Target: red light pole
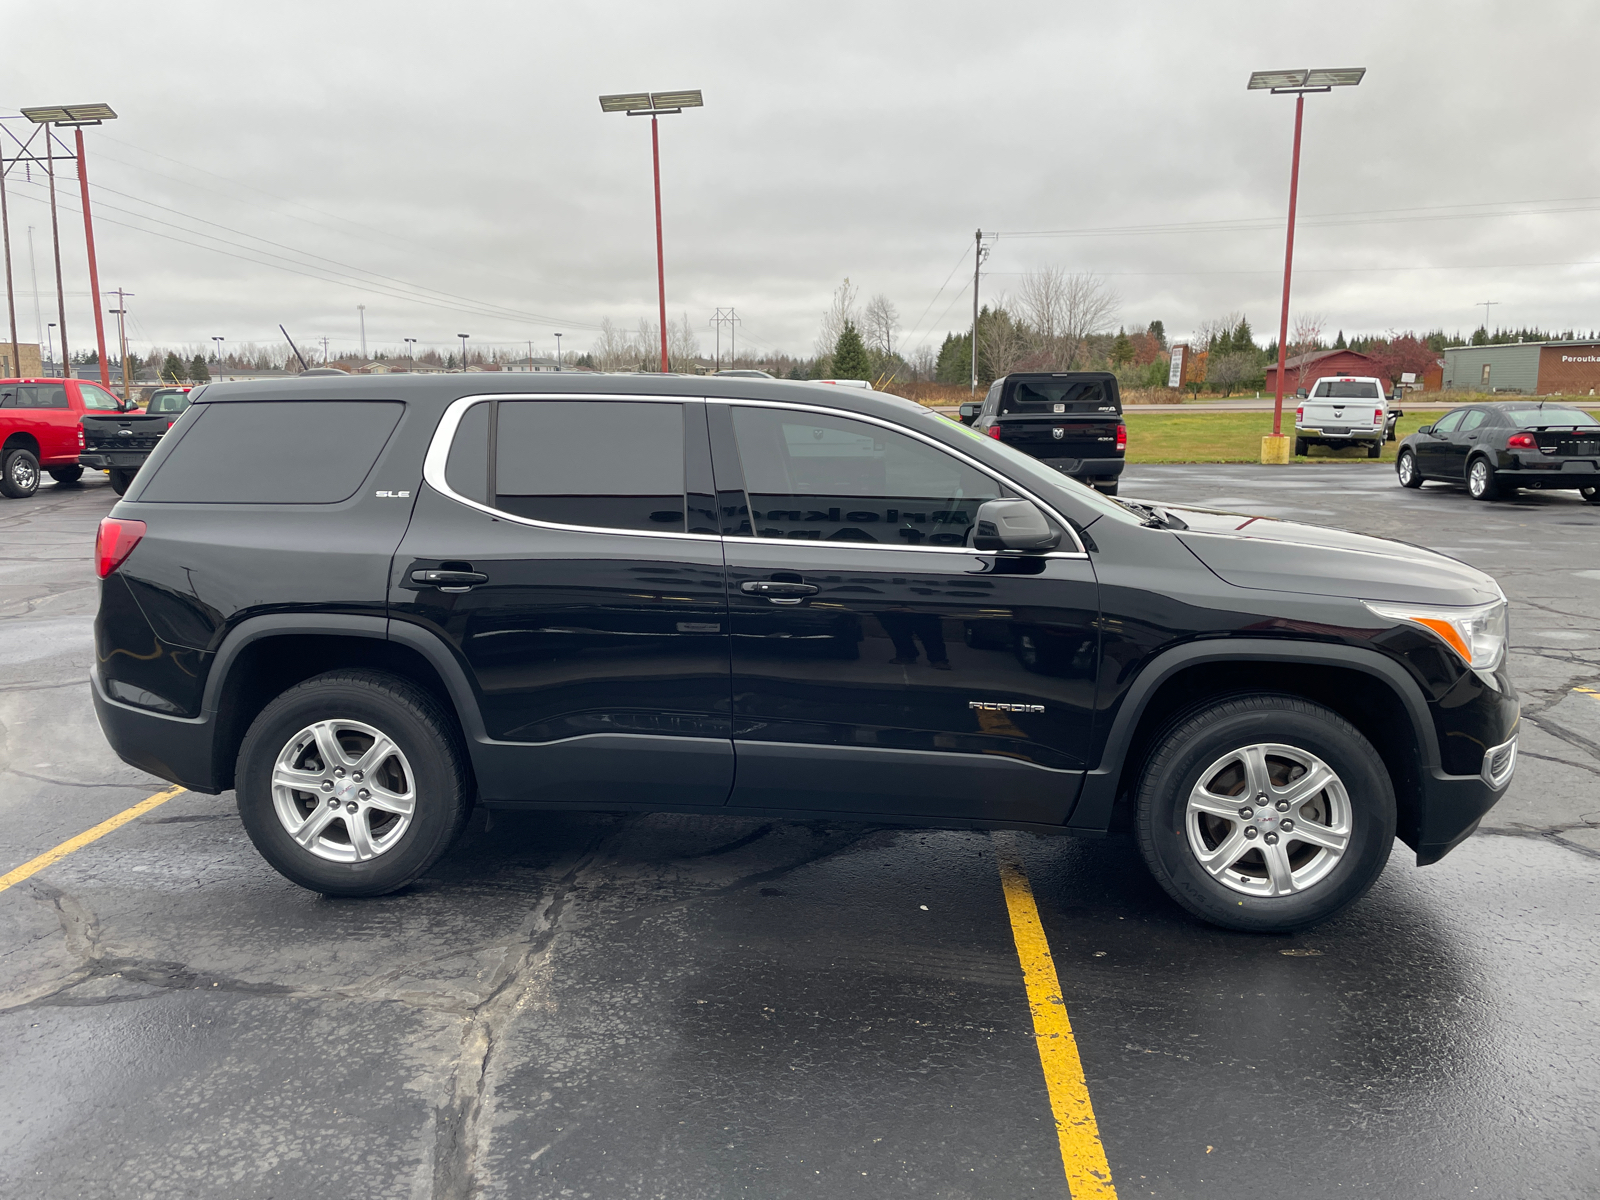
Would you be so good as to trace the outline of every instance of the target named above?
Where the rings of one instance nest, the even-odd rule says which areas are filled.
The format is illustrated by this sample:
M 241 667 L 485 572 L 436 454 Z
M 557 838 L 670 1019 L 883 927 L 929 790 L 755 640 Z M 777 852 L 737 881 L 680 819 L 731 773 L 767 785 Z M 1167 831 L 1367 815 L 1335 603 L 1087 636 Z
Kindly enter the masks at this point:
M 1327 92 L 1336 86 L 1356 86 L 1365 74 L 1365 68 L 1256 71 L 1250 77 L 1248 90 L 1270 90 L 1272 94 L 1295 94 L 1296 102 L 1283 285 L 1272 436 L 1263 439 L 1262 464 L 1284 465 L 1289 461 L 1289 446 L 1281 431 L 1287 357 L 1287 341 L 1303 113 L 1304 95 L 1310 92 Z
M 667 374 L 669 367 L 667 317 L 666 313 L 659 149 L 658 117 L 681 112 L 685 107 L 703 107 L 702 93 L 698 89 L 671 92 L 606 95 L 599 98 L 603 112 L 623 112 L 629 115 L 649 115 L 651 122 L 658 282 L 660 353 L 660 370 Z
M 110 386 L 103 317 L 98 279 L 97 261 L 94 242 L 82 127 L 88 125 L 98 125 L 107 120 L 116 119 L 117 114 L 106 104 L 85 104 L 44 108 L 22 109 L 22 114 L 34 123 L 74 128 L 77 166 L 86 239 L 91 295 L 94 311 L 101 384 L 109 392 Z M 70 366 L 63 351 L 63 374 L 71 378 Z M 65 347 L 64 311 L 62 315 L 63 343 Z M 48 151 L 50 134 L 48 127 L 45 132 Z

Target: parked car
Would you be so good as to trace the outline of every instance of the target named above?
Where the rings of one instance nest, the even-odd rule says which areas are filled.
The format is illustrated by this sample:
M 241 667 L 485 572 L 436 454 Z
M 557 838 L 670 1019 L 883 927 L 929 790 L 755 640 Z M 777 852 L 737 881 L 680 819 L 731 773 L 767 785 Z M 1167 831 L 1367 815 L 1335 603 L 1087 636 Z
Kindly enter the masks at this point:
M 0 379 L 0 495 L 19 499 L 33 494 L 40 481 L 41 469 L 59 484 L 76 484 L 84 471 L 78 457 L 84 446 L 83 418 L 88 414 L 122 412 L 122 400 L 97 384 L 82 380 L 54 378 L 26 379 Z
M 1384 442 L 1395 440 L 1395 426 L 1404 411 L 1391 404 L 1383 389 L 1383 381 L 1374 377 L 1335 377 L 1318 379 L 1308 394 L 1302 389 L 1299 394 L 1302 400 L 1295 417 L 1295 454 L 1304 456 L 1312 446 L 1322 445 L 1333 449 L 1364 446 L 1370 459 L 1381 455 Z
M 1403 440 L 1395 463 L 1400 485 L 1415 489 L 1429 479 L 1465 485 L 1472 498 L 1490 502 L 1518 489 L 1577 489 L 1587 502 L 1600 502 L 1600 421 L 1567 401 L 1541 401 L 1528 399 L 1469 405 L 1452 411 Z
M 141 465 L 189 404 L 191 388 L 180 386 L 152 389 L 145 397 L 149 409 L 143 414 L 134 409 L 118 414 L 86 414 L 82 420 L 85 444 L 77 460 L 82 466 L 106 471 L 117 495 L 124 494 Z
M 1093 486 L 1108 495 L 1116 495 L 1125 460 L 1127 439 L 1117 378 L 1109 372 L 1062 372 L 1054 373 L 1013 373 L 994 382 L 968 424 L 976 431 L 1040 460 L 1051 469 Z
M 1153 875 L 1179 904 L 1219 926 L 1260 931 L 1304 928 L 1352 903 L 1380 874 L 1397 834 L 1427 865 L 1464 840 L 1506 789 L 1514 768 L 1520 703 L 1505 668 L 1506 600 L 1493 579 L 1469 565 L 1404 543 L 1283 521 L 1112 500 L 1026 453 L 893 395 L 780 381 L 649 376 L 458 375 L 261 381 L 200 390 L 98 531 L 93 703 L 110 744 L 124 761 L 201 793 L 235 790 L 244 826 L 264 857 L 290 880 L 328 895 L 375 896 L 417 879 L 451 847 L 472 806 L 686 812 L 1099 834 L 1131 829 Z

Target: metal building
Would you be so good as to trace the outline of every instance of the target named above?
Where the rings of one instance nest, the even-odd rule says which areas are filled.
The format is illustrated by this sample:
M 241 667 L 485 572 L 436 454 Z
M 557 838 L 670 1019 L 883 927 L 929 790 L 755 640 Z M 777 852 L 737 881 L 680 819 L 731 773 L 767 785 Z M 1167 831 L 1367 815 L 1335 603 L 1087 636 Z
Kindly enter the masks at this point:
M 1600 342 L 1590 341 L 1542 342 L 1453 347 L 1444 350 L 1443 387 L 1448 390 L 1535 395 L 1593 395 L 1600 386 Z

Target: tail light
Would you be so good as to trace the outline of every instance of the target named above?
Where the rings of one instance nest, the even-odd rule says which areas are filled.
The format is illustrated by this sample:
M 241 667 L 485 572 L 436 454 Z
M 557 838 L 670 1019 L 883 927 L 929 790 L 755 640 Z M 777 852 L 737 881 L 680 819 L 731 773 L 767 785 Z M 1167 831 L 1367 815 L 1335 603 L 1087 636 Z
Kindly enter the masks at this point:
M 1127 444 L 1127 429 L 1125 424 L 1119 423 L 1117 427 L 1116 442 L 1116 447 L 1119 452 L 1125 452 Z
M 1374 410 L 1374 417 L 1373 422 L 1374 426 L 1382 426 L 1385 420 L 1384 411 L 1381 407 Z
M 1295 419 L 1297 424 L 1302 424 L 1303 422 L 1304 408 L 1301 406 L 1296 408 Z
M 1508 448 L 1521 449 L 1538 449 L 1536 439 L 1529 433 L 1518 433 L 1512 435 L 1508 440 Z
M 98 529 L 96 541 L 96 564 L 98 576 L 104 578 L 117 569 L 129 556 L 146 532 L 146 523 L 142 521 L 107 517 L 102 520 Z
M 82 449 L 86 446 L 85 434 L 81 426 L 77 430 L 77 439 L 79 448 Z
M 995 440 L 1001 440 L 1001 430 L 999 424 L 993 424 L 988 427 L 987 432 L 989 437 Z

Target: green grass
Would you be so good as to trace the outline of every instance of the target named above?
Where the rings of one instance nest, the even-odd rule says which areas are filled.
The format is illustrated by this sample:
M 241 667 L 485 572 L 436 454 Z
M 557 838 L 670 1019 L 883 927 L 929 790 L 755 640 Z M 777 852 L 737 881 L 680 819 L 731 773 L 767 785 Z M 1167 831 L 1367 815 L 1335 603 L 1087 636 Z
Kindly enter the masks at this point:
M 1260 463 L 1261 438 L 1272 433 L 1272 412 L 1219 413 L 1211 412 L 1141 413 L 1136 410 L 1125 411 L 1124 418 L 1128 428 L 1127 462 L 1138 463 Z M 1397 441 L 1386 443 L 1380 460 L 1369 460 L 1364 446 L 1335 451 L 1313 446 L 1309 455 L 1292 460 L 1299 462 L 1393 462 L 1400 439 L 1445 415 L 1438 412 L 1417 412 L 1402 416 L 1397 425 Z M 1286 404 L 1283 419 L 1283 432 L 1292 437 L 1294 408 Z

